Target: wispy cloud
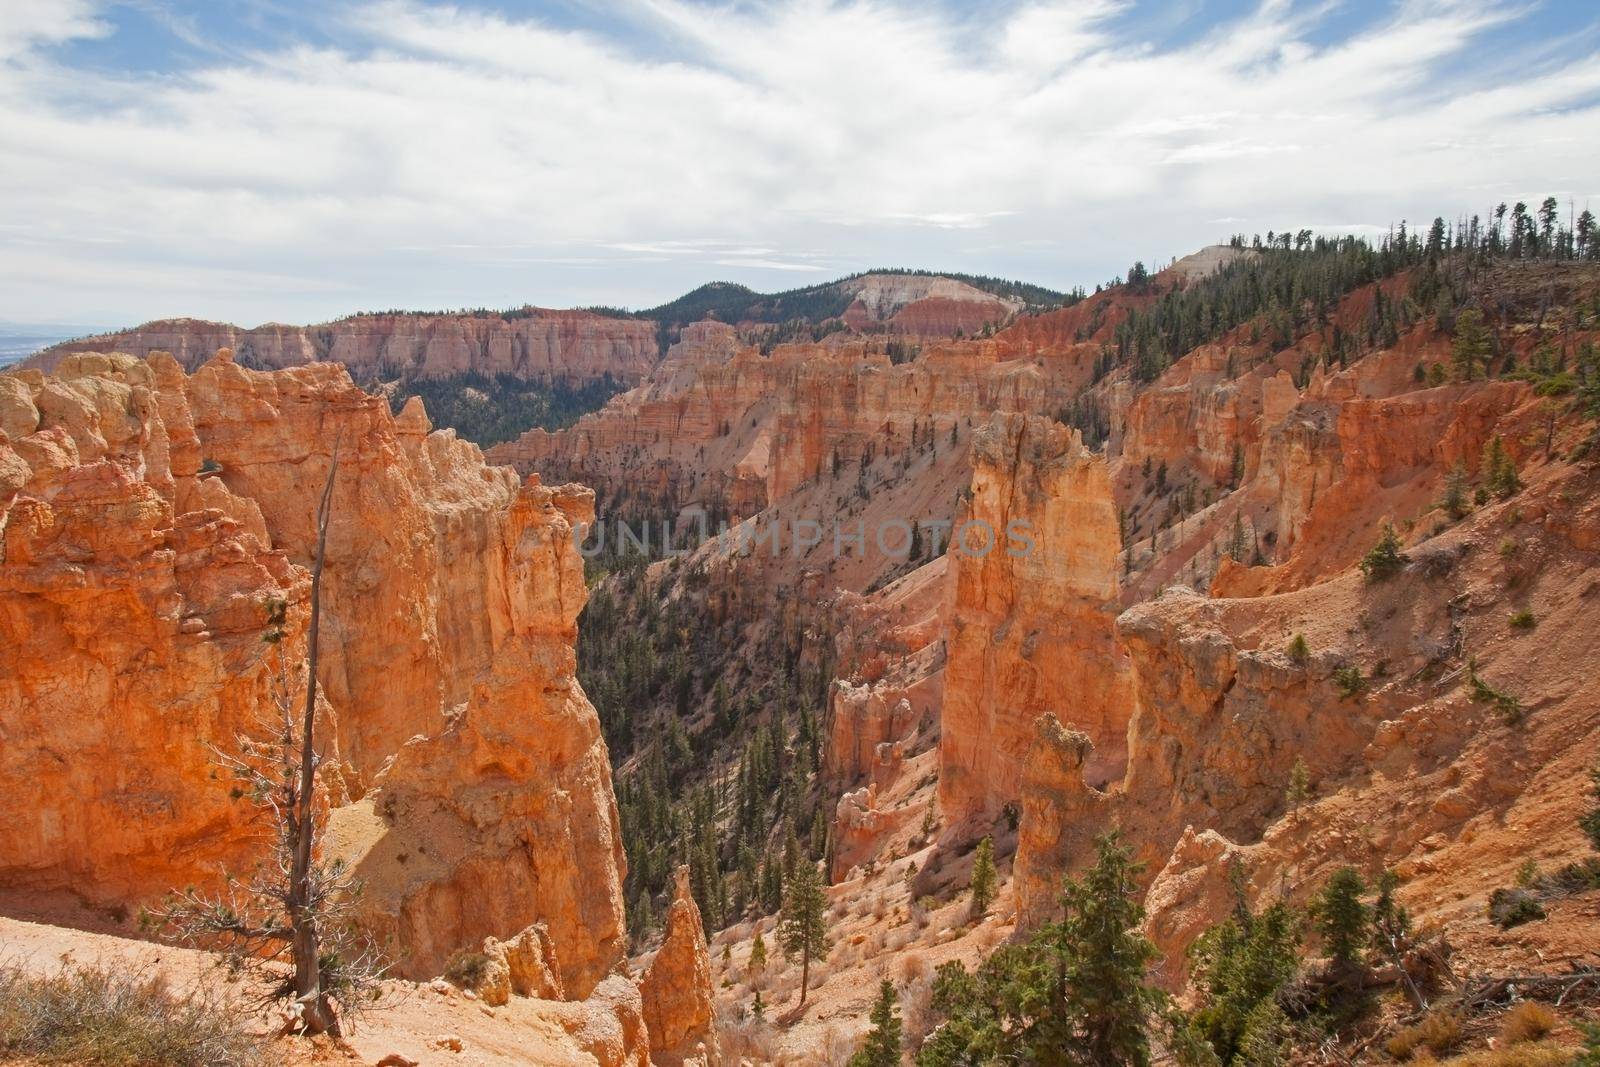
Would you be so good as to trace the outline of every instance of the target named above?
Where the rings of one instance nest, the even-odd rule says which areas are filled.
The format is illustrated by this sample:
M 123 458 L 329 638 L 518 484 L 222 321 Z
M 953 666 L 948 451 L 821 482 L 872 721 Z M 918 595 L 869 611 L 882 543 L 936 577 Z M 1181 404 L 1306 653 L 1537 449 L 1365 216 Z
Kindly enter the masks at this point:
M 106 74 L 92 60 L 115 23 L 96 0 L 36 0 L 0 6 L 0 230 L 25 238 L 0 243 L 0 316 L 192 314 L 241 319 L 313 319 L 364 306 L 445 306 L 502 302 L 651 304 L 716 275 L 770 285 L 786 276 L 902 263 L 1017 275 L 1065 286 L 1118 274 L 1132 258 L 1165 258 L 1236 229 L 1298 227 L 1322 217 L 1380 229 L 1397 218 L 1489 208 L 1495 199 L 1562 191 L 1600 198 L 1600 58 L 1580 39 L 1498 47 L 1494 64 L 1470 65 L 1527 5 L 1411 0 L 1330 40 L 1327 4 L 1267 0 L 1242 17 L 1197 28 L 1171 47 L 1128 0 L 1040 0 L 969 12 L 903 0 L 790 0 L 714 6 L 688 0 L 610 0 L 614 32 L 419 0 L 382 0 L 324 19 L 315 39 L 207 42 L 202 20 L 168 19 L 194 54 L 226 57 L 148 74 Z

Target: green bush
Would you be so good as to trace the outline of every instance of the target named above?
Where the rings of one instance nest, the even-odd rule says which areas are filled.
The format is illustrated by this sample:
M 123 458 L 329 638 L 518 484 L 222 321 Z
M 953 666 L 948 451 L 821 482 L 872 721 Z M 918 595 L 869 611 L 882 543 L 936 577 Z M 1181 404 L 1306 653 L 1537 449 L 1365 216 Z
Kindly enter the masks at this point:
M 1522 610 L 1512 614 L 1509 618 L 1509 624 L 1512 628 L 1522 630 L 1532 630 L 1537 623 L 1532 612 L 1527 610 Z
M 1546 915 L 1544 908 L 1531 891 L 1518 888 L 1503 888 L 1492 891 L 1488 905 L 1488 918 L 1502 929 L 1510 929 L 1523 924 L 1544 919 Z
M 490 962 L 488 956 L 481 952 L 471 951 L 457 951 L 448 961 L 444 970 L 444 977 L 457 986 L 466 989 L 476 988 L 482 981 L 486 973 Z
M 1336 669 L 1333 676 L 1343 698 L 1347 699 L 1355 696 L 1361 691 L 1365 683 L 1360 668 L 1354 665 L 1345 665 Z
M 1379 541 L 1363 558 L 1360 563 L 1360 568 L 1370 582 L 1382 581 L 1400 572 L 1404 567 L 1407 560 L 1401 549 L 1401 543 L 1393 525 L 1386 522 L 1383 526 Z

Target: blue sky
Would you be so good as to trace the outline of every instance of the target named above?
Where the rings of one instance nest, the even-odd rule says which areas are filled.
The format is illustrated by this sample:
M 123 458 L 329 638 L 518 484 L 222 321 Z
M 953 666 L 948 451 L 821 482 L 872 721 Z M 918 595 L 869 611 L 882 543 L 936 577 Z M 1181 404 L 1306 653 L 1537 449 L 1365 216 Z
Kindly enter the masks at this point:
M 1557 197 L 1600 204 L 1600 11 L 1572 0 L 1297 3 L 1286 0 L 1046 0 L 985 4 L 802 0 L 716 4 L 679 0 L 438 4 L 420 0 L 314 3 L 285 0 L 29 0 L 0 6 L 0 319 L 115 324 L 180 314 L 242 322 L 317 321 L 364 308 L 657 303 L 714 277 L 782 289 L 874 266 L 909 266 L 1014 276 L 1062 288 L 1108 279 L 1138 257 L 1155 264 L 1236 232 L 1299 227 L 1377 233 L 1397 220 L 1486 211 L 1499 199 Z

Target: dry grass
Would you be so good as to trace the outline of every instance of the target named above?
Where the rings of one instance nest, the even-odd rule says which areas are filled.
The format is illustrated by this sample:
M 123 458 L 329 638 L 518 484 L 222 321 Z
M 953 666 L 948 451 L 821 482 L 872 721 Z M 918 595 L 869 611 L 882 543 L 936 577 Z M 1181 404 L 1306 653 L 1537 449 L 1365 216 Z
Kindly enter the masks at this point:
M 1552 1043 L 1514 1045 L 1509 1048 L 1478 1052 L 1452 1058 L 1442 1063 L 1440 1067 L 1566 1067 L 1573 1063 L 1574 1050 L 1562 1048 Z
M 914 950 L 902 954 L 897 961 L 898 978 L 902 985 L 909 985 L 925 978 L 929 975 L 931 969 L 927 959 L 923 953 Z
M 52 975 L 31 975 L 16 966 L 0 966 L 0 1059 L 31 1058 L 42 1063 L 69 1063 L 86 1067 L 138 1067 L 154 1063 L 170 1067 L 237 1067 L 263 1063 L 262 1040 L 250 1030 L 246 1016 L 217 996 L 199 991 L 187 994 L 175 993 L 161 976 L 146 972 L 119 973 L 99 966 L 64 965 Z
M 1401 1030 L 1385 1043 L 1385 1050 L 1396 1059 L 1402 1061 L 1412 1060 L 1419 1050 L 1426 1049 L 1429 1053 L 1441 1054 L 1454 1049 L 1462 1039 L 1460 1019 L 1451 1012 L 1440 1010 L 1428 1014 L 1417 1025 Z
M 775 1036 L 770 1023 L 756 1021 L 746 1013 L 724 1009 L 719 1011 L 717 1029 L 719 1044 L 724 1060 L 734 1063 L 745 1061 L 763 1063 L 774 1062 L 776 1054 Z
M 1506 1046 L 1537 1041 L 1548 1035 L 1556 1025 L 1556 1015 L 1549 1007 L 1536 1001 L 1528 1000 L 1518 1004 L 1506 1012 L 1501 1021 L 1500 1042 Z

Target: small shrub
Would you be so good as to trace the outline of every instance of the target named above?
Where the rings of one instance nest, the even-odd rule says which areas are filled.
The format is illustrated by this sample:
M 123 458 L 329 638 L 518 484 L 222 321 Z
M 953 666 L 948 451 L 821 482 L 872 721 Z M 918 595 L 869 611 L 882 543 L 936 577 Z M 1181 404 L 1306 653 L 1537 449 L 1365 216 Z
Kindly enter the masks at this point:
M 1517 698 L 1490 685 L 1478 675 L 1475 660 L 1468 660 L 1468 684 L 1475 702 L 1491 704 L 1507 725 L 1515 725 L 1521 722 L 1525 715 L 1525 710 Z
M 458 951 L 449 959 L 444 970 L 444 977 L 453 984 L 463 989 L 474 989 L 483 981 L 490 962 L 488 957 L 482 952 L 470 951 Z
M 921 952 L 913 951 L 902 955 L 897 962 L 899 977 L 902 984 L 907 985 L 920 981 L 930 974 L 931 969 L 926 957 Z
M 1360 668 L 1354 665 L 1345 665 L 1336 669 L 1333 676 L 1335 682 L 1340 691 L 1343 698 L 1348 699 L 1357 695 L 1364 686 L 1364 680 Z
M 1296 634 L 1289 643 L 1286 650 L 1288 657 L 1298 663 L 1303 663 L 1309 659 L 1310 652 L 1306 637 L 1302 634 Z
M 1539 876 L 1539 870 L 1537 862 L 1531 856 L 1519 866 L 1515 878 L 1515 884 L 1520 888 L 1530 888 L 1536 884 Z
M 184 995 L 173 991 L 161 976 L 143 971 L 116 971 L 96 966 L 64 966 L 52 975 L 33 975 L 13 966 L 0 967 L 0 1060 L 33 1060 L 96 1067 L 136 1067 L 154 1063 L 169 1067 L 244 1067 L 264 1062 L 261 1041 L 249 1028 L 246 1014 L 215 995 L 200 991 Z
M 1433 1053 L 1445 1053 L 1456 1047 L 1462 1039 L 1460 1019 L 1449 1011 L 1438 1010 L 1427 1015 L 1416 1025 L 1403 1029 L 1389 1039 L 1385 1046 L 1386 1051 L 1397 1060 L 1411 1060 L 1417 1051 L 1424 1048 Z
M 1532 630 L 1536 624 L 1535 617 L 1531 611 L 1522 610 L 1512 614 L 1509 618 L 1509 624 L 1513 629 L 1524 630 Z
M 1556 1024 L 1556 1016 L 1552 1010 L 1540 1002 L 1528 1000 L 1516 1005 L 1503 1015 L 1500 1030 L 1500 1039 L 1503 1044 L 1510 1045 L 1537 1041 L 1549 1034 Z
M 1518 888 L 1501 888 L 1493 891 L 1489 899 L 1488 912 L 1489 919 L 1502 929 L 1507 930 L 1526 923 L 1545 919 L 1546 914 L 1538 899 L 1529 890 Z

